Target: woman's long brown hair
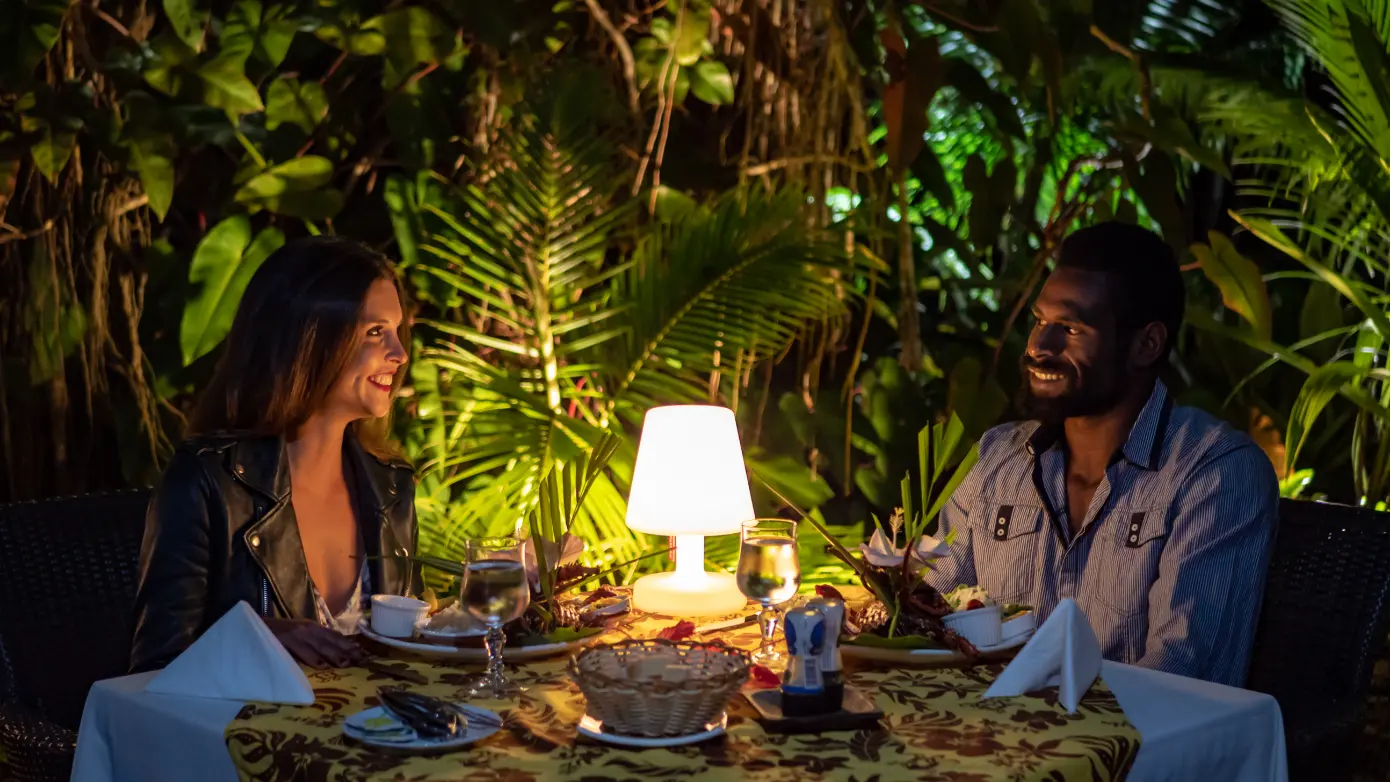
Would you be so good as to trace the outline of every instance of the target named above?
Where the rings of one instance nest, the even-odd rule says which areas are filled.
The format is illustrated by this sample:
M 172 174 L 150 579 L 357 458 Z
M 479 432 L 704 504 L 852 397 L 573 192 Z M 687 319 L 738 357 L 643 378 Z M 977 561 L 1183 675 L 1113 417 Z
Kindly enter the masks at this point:
M 290 241 L 267 258 L 248 283 L 213 376 L 190 419 L 190 436 L 220 432 L 291 437 L 326 401 L 333 384 L 349 364 L 360 340 L 358 324 L 368 291 L 377 280 L 391 280 L 405 309 L 407 302 L 389 259 L 353 241 L 334 237 L 315 237 Z M 389 416 L 356 421 L 350 426 L 365 450 L 382 458 L 399 458 L 399 449 L 388 439 Z M 403 346 L 411 346 L 408 321 L 404 318 L 397 332 Z M 393 380 L 393 391 L 403 382 L 405 373 L 398 371 Z

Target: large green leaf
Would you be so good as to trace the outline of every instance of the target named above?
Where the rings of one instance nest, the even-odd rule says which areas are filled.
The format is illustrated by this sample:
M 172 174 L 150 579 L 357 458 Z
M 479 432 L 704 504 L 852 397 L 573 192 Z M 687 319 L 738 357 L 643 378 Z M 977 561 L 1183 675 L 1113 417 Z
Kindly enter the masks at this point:
M 175 35 L 194 51 L 202 51 L 205 33 L 209 18 L 209 10 L 196 0 L 163 0 L 164 15 Z
M 770 512 L 781 510 L 783 500 L 789 500 L 802 508 L 816 508 L 830 500 L 835 494 L 823 477 L 814 474 L 808 465 L 787 455 L 774 455 L 757 446 L 751 446 L 746 449 L 746 463 L 754 480 L 751 487 L 760 509 L 766 509 Z M 769 487 L 776 492 L 766 491 Z
M 724 64 L 718 61 L 706 60 L 697 63 L 690 71 L 691 89 L 696 98 L 712 105 L 728 105 L 734 103 L 734 91 L 732 77 Z
M 1298 463 L 1298 457 L 1319 416 L 1336 395 L 1347 385 L 1366 376 L 1369 371 L 1349 361 L 1337 361 L 1320 367 L 1308 376 L 1291 410 L 1285 439 L 1287 472 L 1294 472 Z
M 56 182 L 58 176 L 66 166 L 76 146 L 77 136 L 72 131 L 56 130 L 50 126 L 46 126 L 38 140 L 31 146 L 30 151 L 36 167 L 50 182 Z
M 138 175 L 150 206 L 162 221 L 166 215 L 172 202 L 175 174 L 173 163 L 177 150 L 171 135 L 141 127 L 127 142 L 131 163 Z
M 315 29 L 315 36 L 327 44 L 350 54 L 369 57 L 382 54 L 386 49 L 386 39 L 379 24 L 369 29 L 366 25 L 358 26 L 351 26 L 332 24 L 324 24 Z
M 284 124 L 295 124 L 307 134 L 311 134 L 327 115 L 329 108 L 328 99 L 322 85 L 315 81 L 304 81 L 291 77 L 285 77 L 272 82 L 268 90 L 266 105 L 266 128 L 272 131 Z
M 328 159 L 314 155 L 307 155 L 275 166 L 251 179 L 236 192 L 235 201 L 254 208 L 263 208 L 276 213 L 316 221 L 333 217 L 342 208 L 343 193 L 324 186 L 332 179 L 333 165 Z
M 455 50 L 455 31 L 426 8 L 419 6 L 410 6 L 373 18 L 363 25 L 364 32 L 380 32 L 384 45 L 384 51 L 390 67 L 384 75 L 384 86 L 393 87 L 408 77 L 417 65 L 440 62 Z
M 148 83 L 163 94 L 173 97 L 178 96 L 184 87 L 186 74 L 196 61 L 197 53 L 175 34 L 167 30 L 148 42 L 153 56 L 141 73 Z
M 14 0 L 0 3 L 0 64 L 0 84 L 4 84 L 7 92 L 18 91 L 22 86 L 31 82 L 36 68 L 59 38 L 65 13 L 72 4 L 71 0 Z
M 265 228 L 253 238 L 249 218 L 235 215 L 215 225 L 197 246 L 189 271 L 189 281 L 198 291 L 185 303 L 180 330 L 180 343 L 185 367 L 215 348 L 229 331 L 242 295 L 249 281 L 264 260 L 285 242 L 284 234 L 276 228 Z
M 263 10 L 260 0 L 241 0 L 229 12 L 224 23 L 220 43 L 221 53 L 236 53 L 244 57 L 253 55 L 272 67 L 278 67 L 288 52 L 300 23 L 289 16 L 287 7 L 275 6 Z
M 1270 301 L 1260 270 L 1255 263 L 1241 255 L 1228 238 L 1214 230 L 1208 233 L 1210 245 L 1193 244 L 1191 250 L 1200 263 L 1204 275 L 1219 288 L 1225 305 L 1251 325 L 1257 335 L 1265 339 L 1270 339 L 1272 326 Z
M 710 28 L 711 12 L 708 0 L 677 0 L 676 5 L 677 12 L 672 31 L 672 42 L 677 62 L 680 66 L 687 67 L 695 64 L 708 45 L 707 38 Z
M 207 105 L 225 110 L 231 116 L 263 111 L 264 107 L 256 87 L 245 75 L 245 53 L 229 52 L 218 56 L 199 67 L 196 71 L 204 86 L 203 100 Z

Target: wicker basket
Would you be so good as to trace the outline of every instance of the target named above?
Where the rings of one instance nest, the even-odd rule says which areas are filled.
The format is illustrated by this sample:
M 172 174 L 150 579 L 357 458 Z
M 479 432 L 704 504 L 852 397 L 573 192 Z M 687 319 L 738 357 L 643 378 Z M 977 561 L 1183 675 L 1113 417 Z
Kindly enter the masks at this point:
M 748 677 L 750 662 L 747 653 L 720 643 L 678 642 L 658 640 L 631 640 L 588 649 L 571 658 L 569 672 L 587 699 L 589 714 L 620 734 L 645 737 L 679 736 L 698 732 L 717 717 Z

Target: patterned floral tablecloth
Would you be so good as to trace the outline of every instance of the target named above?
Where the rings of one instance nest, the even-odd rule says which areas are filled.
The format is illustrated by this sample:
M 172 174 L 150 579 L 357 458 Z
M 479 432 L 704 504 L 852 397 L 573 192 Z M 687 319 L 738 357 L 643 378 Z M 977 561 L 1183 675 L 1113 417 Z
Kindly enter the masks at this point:
M 317 693 L 314 705 L 302 707 L 248 704 L 226 730 L 226 744 L 242 780 L 347 782 L 356 780 L 516 782 L 551 780 L 715 780 L 889 782 L 897 780 L 1110 780 L 1123 778 L 1139 749 L 1140 737 L 1105 684 L 1098 680 L 1073 715 L 1058 705 L 1056 688 L 1016 698 L 978 699 L 1001 669 L 998 664 L 964 669 L 893 668 L 875 664 L 851 664 L 847 681 L 873 696 L 885 715 L 880 729 L 810 735 L 765 734 L 742 696 L 730 706 L 727 736 L 701 745 L 669 749 L 628 750 L 576 737 L 576 725 L 584 711 L 584 698 L 565 673 L 565 657 L 512 667 L 512 676 L 530 689 L 517 703 L 476 701 L 504 715 L 504 730 L 462 751 L 433 758 L 393 756 L 345 742 L 340 726 L 345 717 L 376 704 L 375 690 L 395 679 L 362 669 L 306 671 Z M 463 701 L 463 687 L 479 668 L 397 656 L 386 665 L 421 673 L 429 682 L 412 690 Z M 624 634 L 649 638 L 672 621 L 643 617 Z M 747 650 L 757 646 L 757 630 L 746 628 L 718 638 Z

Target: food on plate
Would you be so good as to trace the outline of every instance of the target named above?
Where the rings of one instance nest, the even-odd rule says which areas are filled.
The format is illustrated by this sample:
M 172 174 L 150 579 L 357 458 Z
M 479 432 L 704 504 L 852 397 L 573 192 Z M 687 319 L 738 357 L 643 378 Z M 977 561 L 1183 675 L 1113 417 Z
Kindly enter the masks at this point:
M 845 624 L 847 637 L 844 642 L 851 645 L 896 649 L 939 649 L 956 651 L 973 658 L 978 652 L 975 645 L 955 630 L 942 624 L 944 619 L 952 614 L 997 605 L 984 587 L 960 585 L 946 594 L 938 593 L 922 582 L 913 589 L 913 610 L 902 611 L 896 623 L 892 623 L 892 612 L 883 602 L 875 601 L 848 609 Z M 1029 606 L 1013 603 L 1000 605 L 1002 622 L 1018 618 L 1031 611 Z
M 984 587 L 960 585 L 943 596 L 953 611 L 963 611 L 981 608 L 995 604 Z
M 483 625 L 468 614 L 456 600 L 446 607 L 439 610 L 428 619 L 423 629 L 439 634 L 476 634 L 486 629 Z

